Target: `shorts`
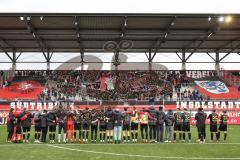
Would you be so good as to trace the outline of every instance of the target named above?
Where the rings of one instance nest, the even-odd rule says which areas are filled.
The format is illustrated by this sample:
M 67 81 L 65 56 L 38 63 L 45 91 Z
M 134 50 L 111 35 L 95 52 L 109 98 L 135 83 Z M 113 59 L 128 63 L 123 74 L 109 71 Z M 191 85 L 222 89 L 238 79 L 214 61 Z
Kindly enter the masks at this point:
M 182 129 L 183 132 L 190 132 L 190 124 L 183 124 Z
M 227 124 L 220 124 L 219 129 L 219 131 L 227 131 Z
M 49 132 L 54 132 L 55 134 L 56 130 L 56 126 L 55 125 L 53 126 L 49 126 Z
M 16 133 L 18 134 L 22 134 L 22 130 L 20 126 L 17 126 L 16 129 Z
M 62 129 L 63 130 L 65 134 L 66 132 L 66 123 L 59 123 L 58 128 L 58 134 L 61 134 Z
M 90 125 L 88 123 L 84 123 L 83 125 L 82 123 L 82 130 L 89 130 Z
M 35 125 L 35 132 L 41 132 L 41 126 L 37 125 Z
M 106 130 L 113 130 L 114 126 L 113 123 L 107 123 Z
M 123 124 L 123 131 L 130 131 L 130 124 Z
M 106 131 L 106 125 L 101 125 L 100 123 L 99 127 L 99 131 L 104 132 Z
M 181 124 L 174 124 L 174 131 L 182 131 L 182 129 L 183 125 Z
M 138 123 L 131 123 L 131 130 L 138 130 Z
M 30 132 L 31 127 L 30 126 L 28 127 L 23 127 L 23 132 Z
M 68 131 L 71 130 L 69 131 L 73 130 L 73 124 L 67 124 L 67 129 Z
M 75 132 L 77 130 L 81 130 L 81 123 L 76 123 L 75 122 L 74 127 Z
M 218 130 L 217 124 L 210 124 L 210 132 L 217 132 Z

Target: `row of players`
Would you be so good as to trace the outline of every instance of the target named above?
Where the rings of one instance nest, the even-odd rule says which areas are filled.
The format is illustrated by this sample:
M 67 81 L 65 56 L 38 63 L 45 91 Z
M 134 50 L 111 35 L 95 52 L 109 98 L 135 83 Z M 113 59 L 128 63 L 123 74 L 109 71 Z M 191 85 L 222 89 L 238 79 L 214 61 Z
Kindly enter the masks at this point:
M 7 142 L 24 142 L 29 143 L 32 120 L 34 121 L 35 129 L 35 143 L 39 143 L 41 138 L 41 142 L 45 143 L 46 141 L 47 132 L 49 132 L 50 143 L 55 143 L 55 136 L 57 127 L 58 125 L 58 143 L 61 143 L 61 133 L 63 130 L 63 142 L 67 143 L 70 135 L 71 142 L 78 142 L 88 143 L 89 135 L 91 135 L 91 142 L 96 143 L 98 134 L 99 135 L 100 143 L 104 143 L 106 139 L 108 143 L 121 143 L 122 139 L 124 143 L 132 142 L 135 143 L 138 141 L 138 128 L 140 127 L 141 138 L 143 143 L 151 142 L 149 143 L 163 142 L 164 127 L 165 129 L 166 142 L 171 142 L 173 133 L 173 142 L 176 142 L 178 132 L 179 136 L 179 141 L 186 141 L 186 135 L 188 135 L 188 141 L 191 142 L 190 121 L 191 115 L 185 108 L 182 112 L 179 108 L 174 114 L 172 110 L 168 110 L 166 115 L 161 105 L 158 110 L 155 110 L 153 106 L 148 109 L 142 108 L 142 110 L 137 111 L 134 106 L 130 111 L 125 107 L 123 112 L 117 109 L 113 110 L 110 106 L 106 109 L 101 109 L 99 110 L 86 108 L 83 110 L 73 110 L 69 107 L 66 109 L 60 105 L 60 106 L 49 112 L 45 110 L 41 113 L 40 111 L 32 113 L 24 109 L 24 111 L 19 113 L 14 111 L 14 109 L 10 109 L 7 125 L 8 133 Z M 206 136 L 206 129 L 205 124 L 206 118 L 210 118 L 210 124 L 211 140 L 212 142 L 215 132 L 216 136 L 216 140 L 219 141 L 220 137 L 220 131 L 224 131 L 224 141 L 226 140 L 227 134 L 227 123 L 228 117 L 225 110 L 220 117 L 220 124 L 218 129 L 218 123 L 219 117 L 215 110 L 207 117 L 202 108 L 200 108 L 195 116 L 198 133 L 199 142 L 204 144 Z

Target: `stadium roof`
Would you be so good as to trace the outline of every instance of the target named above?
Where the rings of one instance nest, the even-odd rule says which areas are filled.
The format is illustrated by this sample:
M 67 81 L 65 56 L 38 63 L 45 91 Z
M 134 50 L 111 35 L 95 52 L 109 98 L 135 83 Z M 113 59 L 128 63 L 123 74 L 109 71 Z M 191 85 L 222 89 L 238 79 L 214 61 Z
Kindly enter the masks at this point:
M 24 52 L 109 52 L 115 49 L 121 52 L 172 52 L 217 52 L 231 53 L 232 52 L 240 52 L 240 15 L 232 15 L 232 22 L 226 23 L 227 18 L 221 22 L 218 20 L 221 15 L 193 14 L 182 14 L 176 15 L 170 14 L 166 15 L 162 14 L 39 14 L 20 14 L 2 13 L 0 16 L 0 51 L 5 52 L 11 52 L 13 51 Z

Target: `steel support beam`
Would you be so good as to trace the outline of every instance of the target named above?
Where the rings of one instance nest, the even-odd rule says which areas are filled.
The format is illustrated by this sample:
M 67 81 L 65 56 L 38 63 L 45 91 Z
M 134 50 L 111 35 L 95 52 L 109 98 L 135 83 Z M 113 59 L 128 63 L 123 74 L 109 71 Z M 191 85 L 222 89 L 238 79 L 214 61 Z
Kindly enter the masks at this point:
M 16 65 L 17 59 L 15 50 L 13 50 L 12 64 L 12 70 L 15 71 L 16 69 Z
M 187 59 L 186 58 L 185 49 L 182 53 L 182 70 L 186 70 L 186 65 Z
M 145 54 L 148 60 L 148 70 L 152 70 L 152 66 L 153 60 L 157 53 L 156 52 L 152 53 L 152 50 L 149 50 L 148 55 L 146 52 Z
M 80 51 L 81 61 L 81 70 L 84 70 L 84 52 Z
M 170 22 L 166 27 L 164 31 L 164 37 L 162 37 L 158 38 L 156 42 L 151 46 L 151 49 L 155 49 L 155 53 L 157 53 L 159 48 L 160 48 L 163 43 L 165 42 L 168 35 L 169 33 L 170 35 L 170 30 L 171 28 L 174 24 L 177 17 L 176 16 L 172 18 Z
M 50 66 L 51 60 L 53 53 L 53 49 L 51 53 L 50 52 L 49 48 L 46 53 L 44 51 L 43 54 L 46 60 L 47 66 L 47 70 L 50 70 Z
M 114 60 L 114 62 L 113 63 L 115 67 L 116 72 L 118 69 L 119 64 L 120 66 L 119 53 L 120 52 L 116 51 L 114 57 L 115 55 Z
M 215 55 L 216 53 L 215 64 L 215 70 L 217 71 L 217 75 L 219 75 L 220 71 L 220 61 L 219 54 L 219 50 L 217 51 L 216 51 Z

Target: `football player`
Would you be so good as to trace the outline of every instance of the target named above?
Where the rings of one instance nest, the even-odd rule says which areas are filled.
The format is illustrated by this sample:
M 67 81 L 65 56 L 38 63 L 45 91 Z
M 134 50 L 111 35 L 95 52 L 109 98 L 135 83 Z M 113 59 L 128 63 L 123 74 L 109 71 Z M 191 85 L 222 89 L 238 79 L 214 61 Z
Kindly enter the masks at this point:
M 41 123 L 40 118 L 41 114 L 39 110 L 37 110 L 34 115 L 34 119 L 35 133 L 35 137 L 34 135 L 35 139 L 34 143 L 40 143 L 41 129 Z
M 55 113 L 55 110 L 48 112 L 47 117 L 47 124 L 49 128 L 49 139 L 51 144 L 54 144 L 55 142 L 55 137 L 56 129 L 57 121 Z
M 131 124 L 130 119 L 130 114 L 127 109 L 129 108 L 125 107 L 123 113 L 122 111 L 123 119 L 123 139 L 124 141 L 122 142 L 127 143 L 131 142 L 130 141 L 130 122 Z
M 114 117 L 113 112 L 111 108 L 112 107 L 108 107 L 108 108 L 106 112 L 106 129 L 107 141 L 108 143 L 112 143 L 113 139 L 113 135 L 114 121 Z
M 33 118 L 33 114 L 32 116 L 31 112 L 27 111 L 27 110 L 25 107 L 24 110 L 22 113 L 23 116 L 20 118 L 21 120 L 22 125 L 23 129 L 23 143 L 29 143 L 30 134 L 31 126 L 31 119 Z
M 174 113 L 175 120 L 174 127 L 174 141 L 172 142 L 176 142 L 177 133 L 179 133 L 179 139 L 181 142 L 182 138 L 182 132 L 183 120 L 183 116 L 182 112 L 180 108 L 178 108 L 176 113 Z
M 228 111 L 224 110 L 222 115 L 220 117 L 220 122 L 218 136 L 220 140 L 220 131 L 224 133 L 224 143 L 226 141 L 227 135 L 227 125 L 228 117 L 227 112 Z
M 186 134 L 188 134 L 188 141 L 191 142 L 191 138 L 190 125 L 191 114 L 188 112 L 186 108 L 185 107 L 183 114 L 183 125 L 182 129 L 183 133 L 183 139 L 186 143 Z
M 93 109 L 91 112 L 91 143 L 96 143 L 97 139 L 98 124 L 98 114 L 96 109 Z
M 217 124 L 218 120 L 218 113 L 217 115 L 216 110 L 213 110 L 211 114 L 209 114 L 208 119 L 210 119 L 210 128 L 211 138 L 210 142 L 214 141 L 213 140 L 214 134 L 215 132 L 217 142 L 218 140 L 218 128 Z
M 75 111 L 74 112 L 75 116 L 74 117 L 74 141 L 76 144 L 77 138 L 77 131 L 79 136 L 78 141 L 81 142 L 81 137 L 82 139 L 81 134 L 82 134 L 81 131 L 82 133 L 81 128 L 82 115 L 81 110 L 77 110 Z
M 131 133 L 132 141 L 133 143 L 137 143 L 138 139 L 138 121 L 139 123 L 138 117 L 139 119 L 138 114 L 136 110 L 135 106 L 133 106 L 133 109 L 131 113 Z
M 64 133 L 63 138 L 63 142 L 66 143 L 66 120 L 67 112 L 63 107 L 61 104 L 60 105 L 57 109 L 56 114 L 58 122 L 58 143 L 61 143 L 61 135 L 62 129 Z
M 66 115 L 66 126 L 67 124 L 66 133 L 66 140 L 68 143 L 69 136 L 70 134 L 71 142 L 72 143 L 74 142 L 73 138 L 74 140 L 74 133 L 73 135 L 74 131 L 74 126 L 73 128 L 74 122 L 74 117 L 76 116 L 74 110 L 73 111 L 69 105 L 68 108 Z
M 104 109 L 101 109 L 98 114 L 99 126 L 99 131 L 100 143 L 104 143 L 106 138 L 106 123 L 107 119 L 106 118 Z
M 88 107 L 86 107 L 86 109 L 82 111 L 82 120 L 83 118 L 82 123 L 82 133 L 83 143 L 88 143 L 89 131 L 91 120 L 91 113 Z

